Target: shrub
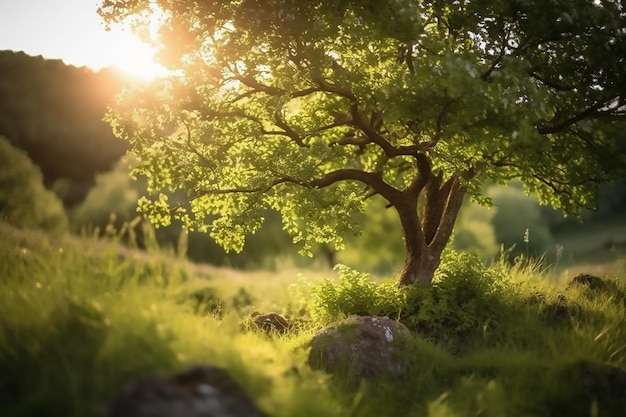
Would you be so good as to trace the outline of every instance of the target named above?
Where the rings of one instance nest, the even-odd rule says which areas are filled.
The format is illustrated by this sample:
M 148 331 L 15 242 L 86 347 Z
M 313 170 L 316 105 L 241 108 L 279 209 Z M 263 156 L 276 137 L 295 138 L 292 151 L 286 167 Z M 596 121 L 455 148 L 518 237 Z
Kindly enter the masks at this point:
M 326 279 L 311 287 L 308 309 L 313 319 L 319 322 L 326 322 L 348 315 L 372 315 L 385 316 L 398 319 L 410 328 L 442 344 L 459 347 L 463 340 L 476 336 L 481 337 L 486 333 L 499 327 L 500 317 L 510 311 L 503 303 L 514 292 L 514 287 L 509 282 L 506 270 L 499 268 L 488 268 L 481 261 L 477 255 L 450 251 L 446 255 L 431 285 L 421 285 L 398 288 L 394 282 L 373 282 L 368 275 L 354 270 L 344 265 L 338 265 L 335 269 L 339 275 L 339 282 Z
M 20 228 L 40 228 L 48 231 L 61 232 L 67 229 L 68 221 L 62 203 L 55 194 L 44 187 L 42 174 L 38 167 L 34 165 L 27 155 L 22 151 L 15 148 L 4 138 L 0 136 L 0 220 L 8 222 Z
M 103 229 L 109 224 L 112 214 L 117 222 L 114 226 L 118 227 L 137 216 L 136 207 L 140 192 L 144 185 L 132 179 L 129 172 L 132 161 L 125 157 L 116 163 L 111 171 L 98 174 L 95 179 L 95 184 L 81 204 L 74 209 L 71 213 L 72 228 L 78 232 L 89 227 L 99 227 Z
M 401 321 L 409 327 L 427 335 L 440 342 L 453 344 L 460 343 L 461 339 L 467 338 L 473 334 L 480 334 L 498 326 L 499 316 L 503 311 L 502 303 L 512 289 L 504 272 L 494 268 L 487 268 L 476 254 L 451 252 L 446 254 L 432 284 L 427 286 L 413 286 L 407 289 L 406 303 L 400 317 Z
M 404 303 L 405 291 L 397 287 L 395 283 L 389 282 L 377 283 L 371 280 L 368 274 L 362 273 L 352 269 L 340 263 L 334 268 L 340 277 L 339 282 L 335 282 L 329 279 L 325 279 L 311 287 L 311 298 L 308 303 L 310 312 L 314 320 L 321 322 L 325 322 L 348 315 L 397 316 L 399 309 Z

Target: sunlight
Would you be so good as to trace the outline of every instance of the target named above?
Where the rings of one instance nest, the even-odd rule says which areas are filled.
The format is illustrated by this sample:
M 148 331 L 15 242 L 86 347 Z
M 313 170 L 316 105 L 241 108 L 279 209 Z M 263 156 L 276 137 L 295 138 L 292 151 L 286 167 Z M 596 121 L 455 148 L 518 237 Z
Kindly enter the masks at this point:
M 168 71 L 154 60 L 155 48 L 145 43 L 130 31 L 119 28 L 112 28 L 108 34 L 110 38 L 110 48 L 106 51 L 99 51 L 109 54 L 108 59 L 114 67 L 134 78 L 137 78 L 142 81 L 150 81 L 161 76 L 167 75 Z
M 106 35 L 109 39 L 108 58 L 112 65 L 124 73 L 143 81 L 149 81 L 168 74 L 168 70 L 155 61 L 156 48 L 154 44 L 159 27 L 163 24 L 164 14 L 156 5 L 151 5 L 151 10 L 148 18 L 138 30 L 143 33 L 141 37 L 130 28 L 131 24 L 112 24 L 106 32 Z

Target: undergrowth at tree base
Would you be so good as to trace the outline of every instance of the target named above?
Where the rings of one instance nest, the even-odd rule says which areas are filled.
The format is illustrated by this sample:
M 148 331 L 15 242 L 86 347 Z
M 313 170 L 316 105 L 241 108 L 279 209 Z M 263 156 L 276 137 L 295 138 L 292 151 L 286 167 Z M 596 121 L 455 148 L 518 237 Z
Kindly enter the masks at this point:
M 336 266 L 336 277 L 319 279 L 319 272 L 291 270 L 272 277 L 259 271 L 236 275 L 231 271 L 216 269 L 201 275 L 190 265 L 157 252 L 149 256 L 121 256 L 118 246 L 87 239 L 53 238 L 34 232 L 19 232 L 2 227 L 0 245 L 0 416 L 101 416 L 123 384 L 146 374 L 175 371 L 201 362 L 225 367 L 268 416 L 530 416 L 621 416 L 626 408 L 626 294 L 623 276 L 602 277 L 603 286 L 555 285 L 546 275 L 526 267 L 499 263 L 487 267 L 471 254 L 448 252 L 432 285 L 398 288 L 395 282 L 367 276 L 344 265 Z M 315 332 L 326 325 L 352 315 L 386 316 L 404 323 L 412 332 L 410 364 L 401 376 L 355 381 L 312 370 L 307 364 L 308 344 Z M 249 325 L 253 313 L 274 311 L 297 323 L 284 333 L 260 331 Z M 295 283 L 299 274 L 305 276 L 302 283 Z

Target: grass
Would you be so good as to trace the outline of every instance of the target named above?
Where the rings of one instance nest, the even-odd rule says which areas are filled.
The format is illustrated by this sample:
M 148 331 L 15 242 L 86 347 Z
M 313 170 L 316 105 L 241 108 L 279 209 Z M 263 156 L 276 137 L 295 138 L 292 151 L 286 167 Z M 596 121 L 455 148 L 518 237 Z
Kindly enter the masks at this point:
M 606 367 L 626 371 L 626 291 L 622 276 L 607 276 L 608 287 L 602 291 L 554 286 L 544 273 L 528 267 L 497 265 L 483 269 L 461 255 L 443 266 L 441 281 L 433 287 L 417 289 L 397 316 L 415 331 L 410 368 L 399 378 L 362 381 L 341 380 L 307 366 L 308 342 L 329 317 L 317 320 L 309 314 L 315 310 L 311 297 L 328 275 L 340 290 L 341 284 L 331 271 L 302 271 L 288 264 L 274 272 L 245 272 L 192 265 L 155 249 L 151 255 L 122 249 L 115 243 L 102 243 L 90 238 L 55 237 L 0 225 L 0 416 L 100 416 L 108 402 L 125 382 L 152 372 L 174 371 L 198 362 L 224 366 L 269 416 L 349 416 L 353 417 L 396 416 L 622 416 L 625 399 L 612 393 L 602 377 L 590 388 L 584 385 L 582 368 L 600 374 Z M 282 313 L 308 320 L 308 324 L 282 336 L 242 330 L 242 325 L 253 311 Z M 391 294 L 361 282 L 368 287 L 367 297 L 374 298 Z M 340 314 L 350 314 L 349 305 L 369 305 L 351 301 L 339 305 Z M 352 297 L 359 297 L 359 291 L 351 291 Z

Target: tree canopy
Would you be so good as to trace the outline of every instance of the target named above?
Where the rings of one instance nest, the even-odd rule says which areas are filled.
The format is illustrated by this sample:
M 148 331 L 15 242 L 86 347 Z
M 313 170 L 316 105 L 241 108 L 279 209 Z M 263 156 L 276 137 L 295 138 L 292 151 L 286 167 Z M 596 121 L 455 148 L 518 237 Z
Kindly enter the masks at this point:
M 377 194 L 398 212 L 408 257 L 399 283 L 430 282 L 449 238 L 462 201 L 467 196 L 488 204 L 480 188 L 486 181 L 501 183 L 517 178 L 543 202 L 573 215 L 595 204 L 596 183 L 624 175 L 626 143 L 617 134 L 624 126 L 626 107 L 626 13 L 621 2 L 608 0 L 431 0 L 349 0 L 338 2 L 283 0 L 182 1 L 103 0 L 99 13 L 110 23 L 125 22 L 146 36 L 156 20 L 161 26 L 155 41 L 161 48 L 159 57 L 172 75 L 121 98 L 109 118 L 118 134 L 129 140 L 140 161 L 136 172 L 148 176 L 151 190 L 182 189 L 189 195 L 189 202 L 172 210 L 164 194 L 140 206 L 155 222 L 167 224 L 174 215 L 191 228 L 208 231 L 226 248 L 241 250 L 245 236 L 261 227 L 264 209 L 280 211 L 285 228 L 307 252 L 315 241 L 341 246 L 341 236 L 359 231 L 354 215 L 362 211 L 367 198 Z

